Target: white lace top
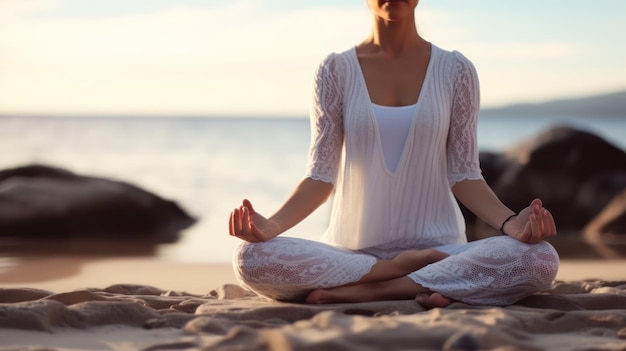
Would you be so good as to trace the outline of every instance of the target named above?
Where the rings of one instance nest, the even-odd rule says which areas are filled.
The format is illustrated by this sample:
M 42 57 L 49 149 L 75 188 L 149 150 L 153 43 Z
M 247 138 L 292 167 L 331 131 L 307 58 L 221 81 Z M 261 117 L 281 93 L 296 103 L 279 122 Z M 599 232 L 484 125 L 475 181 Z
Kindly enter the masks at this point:
M 320 65 L 316 73 L 311 114 L 312 137 L 306 176 L 335 184 L 335 189 L 330 224 L 322 239 L 328 243 L 352 249 L 386 250 L 396 248 L 421 248 L 466 241 L 464 220 L 450 188 L 454 183 L 466 179 L 481 179 L 476 138 L 479 97 L 478 79 L 473 64 L 457 51 L 449 52 L 432 45 L 430 60 L 402 154 L 394 171 L 390 171 L 385 165 L 379 132 L 355 48 L 329 55 Z

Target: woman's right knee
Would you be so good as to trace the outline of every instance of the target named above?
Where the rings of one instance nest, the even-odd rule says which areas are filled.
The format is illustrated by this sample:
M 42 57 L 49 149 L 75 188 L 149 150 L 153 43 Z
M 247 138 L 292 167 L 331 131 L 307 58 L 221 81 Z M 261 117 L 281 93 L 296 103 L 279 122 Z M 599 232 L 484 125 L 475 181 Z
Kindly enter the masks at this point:
M 266 242 L 251 243 L 249 242 L 241 242 L 235 249 L 233 255 L 233 266 L 237 278 L 240 282 L 248 284 L 259 283 L 265 283 L 265 280 L 271 277 L 277 279 L 281 278 L 274 276 L 275 271 L 285 265 L 281 265 L 282 260 L 278 258 L 279 256 L 283 258 L 290 253 L 286 245 L 292 244 L 292 238 L 284 237 L 278 237 Z
M 258 262 L 254 262 L 259 255 L 259 252 L 263 250 L 260 246 L 265 243 L 250 243 L 244 241 L 237 245 L 233 253 L 232 262 L 236 277 L 240 282 L 246 282 L 250 274 L 250 269 L 254 267 L 258 267 Z
M 260 295 L 273 300 L 286 301 L 302 301 L 311 290 L 305 286 L 298 287 L 296 276 L 290 273 L 288 267 L 277 261 L 275 255 L 289 256 L 289 251 L 285 252 L 284 244 L 290 240 L 281 238 L 276 238 L 267 242 L 253 243 L 243 242 L 235 248 L 233 256 L 233 268 L 238 282 L 244 287 Z

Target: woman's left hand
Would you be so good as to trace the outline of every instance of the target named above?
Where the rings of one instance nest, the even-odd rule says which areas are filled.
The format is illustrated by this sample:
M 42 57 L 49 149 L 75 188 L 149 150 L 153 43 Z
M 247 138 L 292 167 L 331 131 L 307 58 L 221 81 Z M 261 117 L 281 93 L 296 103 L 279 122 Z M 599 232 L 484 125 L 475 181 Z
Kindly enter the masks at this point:
M 504 233 L 520 241 L 528 243 L 538 243 L 546 238 L 556 236 L 557 233 L 555 221 L 551 213 L 543 207 L 541 199 L 534 199 L 529 206 L 520 211 L 517 216 L 505 223 L 503 230 Z

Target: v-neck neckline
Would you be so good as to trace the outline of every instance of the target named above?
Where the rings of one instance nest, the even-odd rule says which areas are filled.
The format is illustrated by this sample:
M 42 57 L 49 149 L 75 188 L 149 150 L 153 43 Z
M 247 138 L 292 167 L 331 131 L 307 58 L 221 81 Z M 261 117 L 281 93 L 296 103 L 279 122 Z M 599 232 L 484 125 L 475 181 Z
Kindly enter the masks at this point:
M 409 131 L 402 150 L 401 155 L 396 167 L 393 171 L 388 168 L 384 158 L 384 153 L 382 149 L 382 142 L 377 120 L 372 107 L 372 102 L 360 62 L 359 63 L 356 47 L 352 47 L 352 56 L 355 61 L 361 87 L 361 91 L 365 96 L 368 103 L 367 109 L 370 122 L 375 130 L 377 142 L 377 151 L 379 155 L 379 162 L 381 162 L 383 168 L 388 175 L 393 176 L 397 175 L 404 166 L 414 140 L 413 136 L 415 132 L 416 118 L 422 104 L 424 91 L 430 80 L 431 72 L 433 68 L 434 57 L 438 51 L 436 46 L 430 43 L 431 51 L 423 81 L 416 101 Z M 387 107 L 397 107 L 395 106 L 390 106 L 380 105 Z

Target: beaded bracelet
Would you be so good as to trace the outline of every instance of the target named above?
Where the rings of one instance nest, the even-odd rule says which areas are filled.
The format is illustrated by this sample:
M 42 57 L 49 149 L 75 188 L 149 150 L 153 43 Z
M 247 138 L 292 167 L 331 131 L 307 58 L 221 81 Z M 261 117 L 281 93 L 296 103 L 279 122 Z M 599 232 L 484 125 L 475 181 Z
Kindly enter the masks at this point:
M 515 213 L 511 215 L 503 221 L 501 226 L 499 230 L 501 231 L 499 232 L 503 232 L 504 225 L 510 220 L 514 217 L 515 217 L 518 215 Z

